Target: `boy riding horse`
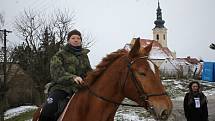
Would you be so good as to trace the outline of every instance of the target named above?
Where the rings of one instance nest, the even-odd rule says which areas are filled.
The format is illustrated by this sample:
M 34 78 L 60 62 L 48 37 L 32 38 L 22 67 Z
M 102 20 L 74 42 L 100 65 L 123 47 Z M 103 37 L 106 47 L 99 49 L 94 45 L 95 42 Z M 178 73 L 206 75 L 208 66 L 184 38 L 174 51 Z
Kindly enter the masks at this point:
M 82 48 L 82 38 L 81 33 L 77 30 L 72 30 L 72 31 L 68 33 L 67 39 L 67 43 L 63 48 L 63 49 L 57 52 L 52 58 L 50 64 L 50 71 L 52 79 L 52 81 L 49 89 L 48 90 L 48 97 L 45 102 L 40 116 L 39 121 L 57 121 L 58 118 L 62 112 L 63 112 L 64 108 L 69 100 L 68 97 L 71 97 L 80 87 L 80 86 L 84 84 L 83 78 L 86 76 L 87 72 L 92 70 L 89 60 L 88 55 L 87 55 L 89 51 L 90 50 Z

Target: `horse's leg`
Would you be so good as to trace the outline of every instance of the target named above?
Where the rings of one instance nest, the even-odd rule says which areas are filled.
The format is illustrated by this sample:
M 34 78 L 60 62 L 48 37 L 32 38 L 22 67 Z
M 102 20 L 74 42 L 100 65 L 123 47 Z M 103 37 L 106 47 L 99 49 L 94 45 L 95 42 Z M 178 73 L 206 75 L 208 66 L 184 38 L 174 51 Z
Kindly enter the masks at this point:
M 39 107 L 33 115 L 33 120 L 31 121 L 38 121 L 40 116 L 41 110 L 43 108 Z

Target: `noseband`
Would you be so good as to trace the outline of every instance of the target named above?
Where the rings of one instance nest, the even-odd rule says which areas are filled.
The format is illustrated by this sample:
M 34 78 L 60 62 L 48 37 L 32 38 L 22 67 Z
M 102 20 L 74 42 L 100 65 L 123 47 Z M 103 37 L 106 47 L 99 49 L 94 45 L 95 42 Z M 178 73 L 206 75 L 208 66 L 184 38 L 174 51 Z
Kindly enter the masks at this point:
M 121 105 L 123 106 L 140 107 L 144 107 L 143 103 L 144 104 L 147 104 L 145 105 L 146 107 L 144 108 L 148 109 L 151 108 L 149 104 L 148 98 L 154 96 L 161 96 L 166 95 L 167 97 L 167 93 L 166 92 L 155 94 L 157 93 L 153 93 L 149 94 L 145 93 L 143 88 L 141 84 L 136 78 L 134 73 L 131 68 L 131 67 L 137 60 L 142 59 L 147 59 L 148 61 L 148 56 L 143 56 L 131 61 L 128 61 L 128 69 L 125 80 L 121 83 L 121 88 L 122 94 L 124 89 L 127 79 L 128 81 L 128 76 L 131 71 L 131 79 L 134 84 L 136 89 L 137 89 L 139 96 L 139 97 L 141 101 L 141 105 L 136 105 L 124 103 L 120 103 L 112 100 L 106 97 L 98 95 L 98 94 L 91 90 L 89 86 L 84 87 L 87 88 L 91 94 L 98 98 L 110 103 L 115 104 L 117 106 Z M 149 61 L 151 61 L 150 59 Z
M 141 101 L 141 103 L 144 103 L 147 109 L 149 107 L 149 103 L 148 98 L 154 96 L 161 96 L 166 95 L 167 97 L 167 93 L 166 92 L 160 93 L 145 93 L 143 86 L 142 86 L 140 81 L 138 81 L 134 73 L 131 68 L 134 63 L 138 60 L 142 59 L 146 59 L 150 61 L 152 61 L 148 59 L 148 56 L 143 56 L 138 58 L 137 58 L 131 61 L 128 61 L 128 69 L 125 81 L 124 82 L 122 85 L 122 89 L 123 91 L 126 83 L 126 82 L 128 79 L 129 71 L 131 74 L 131 79 L 135 87 L 136 88 L 139 95 L 139 97 Z

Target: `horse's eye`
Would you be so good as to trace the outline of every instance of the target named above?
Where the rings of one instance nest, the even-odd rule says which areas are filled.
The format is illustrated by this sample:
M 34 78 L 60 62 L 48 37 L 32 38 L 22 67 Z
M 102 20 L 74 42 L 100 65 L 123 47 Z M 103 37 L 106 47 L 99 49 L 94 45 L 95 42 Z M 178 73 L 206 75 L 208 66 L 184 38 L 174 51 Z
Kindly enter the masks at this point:
M 141 76 L 145 76 L 145 73 L 143 72 L 139 72 L 137 73 Z

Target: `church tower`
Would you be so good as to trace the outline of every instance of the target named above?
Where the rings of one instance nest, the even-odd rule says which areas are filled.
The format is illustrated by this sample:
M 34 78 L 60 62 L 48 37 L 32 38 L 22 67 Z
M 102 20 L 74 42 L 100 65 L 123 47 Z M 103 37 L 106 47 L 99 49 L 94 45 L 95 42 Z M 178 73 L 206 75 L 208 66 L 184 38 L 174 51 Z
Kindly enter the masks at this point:
M 158 2 L 157 14 L 156 12 L 157 16 L 157 20 L 154 21 L 155 27 L 151 30 L 153 30 L 153 40 L 155 40 L 159 42 L 162 46 L 163 47 L 167 47 L 167 29 L 164 25 L 165 21 L 163 20 L 162 19 L 162 14 L 159 1 Z

